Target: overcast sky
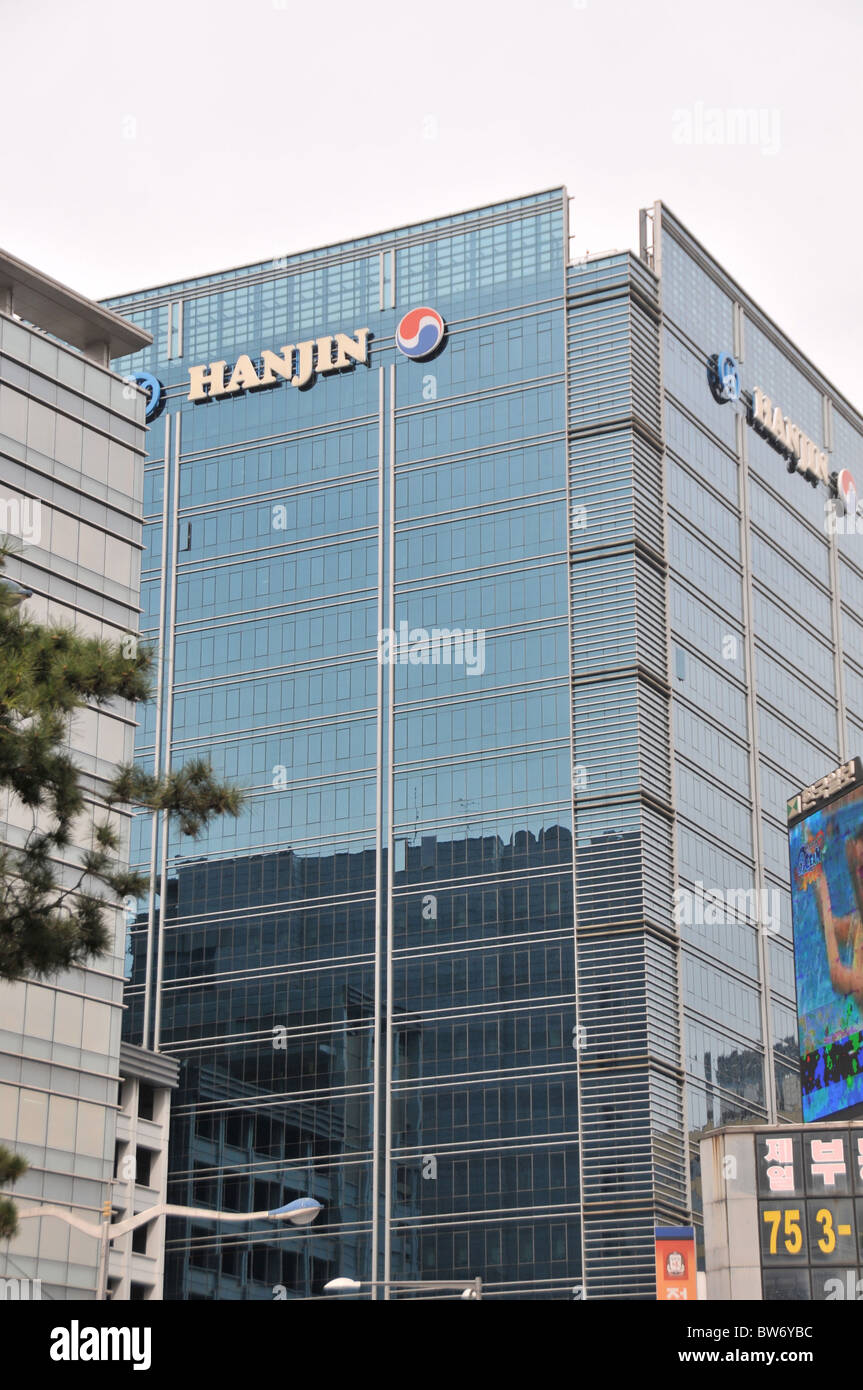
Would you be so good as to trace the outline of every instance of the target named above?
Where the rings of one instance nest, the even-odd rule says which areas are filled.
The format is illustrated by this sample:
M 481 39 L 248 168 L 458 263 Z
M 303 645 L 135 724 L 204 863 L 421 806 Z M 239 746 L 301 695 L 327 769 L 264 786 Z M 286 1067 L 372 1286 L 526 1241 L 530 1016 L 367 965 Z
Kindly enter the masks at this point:
M 731 7 L 701 0 L 264 0 L 0 0 L 0 112 L 4 125 L 0 245 L 87 294 L 102 297 L 303 249 L 564 183 L 573 198 L 574 255 L 638 245 L 638 209 L 661 197 L 858 407 L 863 408 L 860 131 L 863 0 L 753 0 Z M 750 112 L 744 131 L 732 113 Z

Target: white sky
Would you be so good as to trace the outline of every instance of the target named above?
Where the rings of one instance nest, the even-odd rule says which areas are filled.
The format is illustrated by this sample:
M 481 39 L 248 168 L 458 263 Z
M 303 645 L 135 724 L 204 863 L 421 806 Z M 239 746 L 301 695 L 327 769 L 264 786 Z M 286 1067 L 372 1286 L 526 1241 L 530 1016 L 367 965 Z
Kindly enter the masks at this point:
M 564 183 L 573 197 L 574 254 L 638 245 L 637 209 L 661 197 L 858 407 L 863 407 L 863 289 L 860 271 L 863 0 L 746 0 L 730 7 L 710 0 L 177 0 L 0 0 L 0 112 L 4 131 L 0 204 L 0 245 L 95 298 L 292 252 Z M 729 140 L 724 112 L 739 107 L 757 112 L 754 141 Z M 725 143 L 704 142 L 725 128 Z

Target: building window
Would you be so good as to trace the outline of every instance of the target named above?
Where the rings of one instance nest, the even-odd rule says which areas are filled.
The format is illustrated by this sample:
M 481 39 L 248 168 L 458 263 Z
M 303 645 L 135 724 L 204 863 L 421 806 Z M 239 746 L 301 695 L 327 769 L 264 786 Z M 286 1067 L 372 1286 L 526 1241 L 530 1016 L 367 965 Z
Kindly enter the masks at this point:
M 138 1146 L 136 1150 L 136 1180 L 140 1185 L 151 1186 L 151 1180 L 153 1161 L 156 1156 L 152 1150 Z
M 132 1249 L 134 1253 L 143 1254 L 147 1254 L 147 1244 L 149 1235 L 153 1222 L 148 1222 L 134 1230 L 132 1234 Z
M 248 1199 L 248 1183 L 245 1178 L 231 1177 L 226 1177 L 223 1186 L 223 1200 L 225 1208 L 232 1211 L 242 1211 L 247 1209 Z
M 211 1140 L 216 1140 L 218 1137 L 218 1131 L 219 1117 L 212 1114 L 197 1114 L 195 1121 L 195 1131 L 198 1136 Z
M 213 1169 L 206 1165 L 195 1163 L 193 1194 L 193 1205 L 218 1207 L 219 1203 L 218 1196 L 218 1177 L 213 1175 Z
M 246 1247 L 233 1245 L 223 1246 L 221 1253 L 221 1270 L 223 1275 L 239 1278 L 243 1278 L 243 1266 Z
M 142 1084 L 139 1086 L 138 1109 L 138 1116 L 143 1119 L 150 1120 L 154 1119 L 155 1095 L 155 1090 L 151 1085 Z
M 208 1270 L 215 1270 L 217 1266 L 217 1252 L 212 1243 L 207 1244 L 203 1242 L 212 1242 L 213 1237 L 212 1231 L 202 1226 L 193 1225 L 191 1235 L 191 1247 L 188 1254 L 188 1261 L 191 1266 L 197 1269 Z
M 225 1144 L 235 1148 L 246 1148 L 248 1143 L 248 1127 L 245 1116 L 241 1115 L 231 1114 L 227 1116 L 225 1139 Z

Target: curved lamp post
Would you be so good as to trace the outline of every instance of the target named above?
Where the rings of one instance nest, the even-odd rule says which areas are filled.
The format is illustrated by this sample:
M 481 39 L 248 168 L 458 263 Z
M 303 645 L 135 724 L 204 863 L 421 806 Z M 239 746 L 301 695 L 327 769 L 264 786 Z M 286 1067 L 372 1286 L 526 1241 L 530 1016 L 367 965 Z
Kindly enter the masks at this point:
M 45 1205 L 20 1210 L 16 1213 L 19 1220 L 37 1217 L 55 1217 L 85 1234 L 101 1241 L 97 1298 L 103 1301 L 107 1296 L 108 1253 L 110 1242 L 161 1216 L 182 1216 L 226 1222 L 249 1222 L 261 1220 L 286 1220 L 297 1226 L 309 1226 L 323 1209 L 322 1204 L 311 1198 L 299 1198 L 279 1208 L 248 1213 L 239 1213 L 190 1207 L 163 1202 L 113 1224 L 110 1220 L 110 1202 L 104 1203 L 109 1213 L 99 1226 L 87 1221 L 62 1208 Z
M 33 597 L 33 591 L 26 586 L 15 580 L 7 576 L 3 575 L 0 579 L 0 589 L 11 595 L 17 606 L 24 600 Z

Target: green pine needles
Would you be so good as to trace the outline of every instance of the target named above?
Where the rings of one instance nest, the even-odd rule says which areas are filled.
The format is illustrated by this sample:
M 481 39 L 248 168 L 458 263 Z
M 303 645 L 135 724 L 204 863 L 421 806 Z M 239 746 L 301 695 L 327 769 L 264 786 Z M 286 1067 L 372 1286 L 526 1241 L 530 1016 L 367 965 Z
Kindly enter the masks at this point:
M 0 979 L 42 978 L 101 956 L 112 944 L 107 909 L 148 890 L 148 878 L 131 872 L 119 857 L 120 836 L 110 813 L 119 807 L 168 812 L 184 835 L 199 836 L 216 816 L 238 814 L 243 798 L 239 789 L 215 781 L 210 763 L 195 759 L 162 777 L 151 776 L 135 765 L 119 766 L 108 783 L 79 768 L 69 742 L 70 720 L 78 710 L 107 708 L 115 701 L 148 701 L 153 656 L 131 636 L 116 642 L 82 636 L 65 627 L 41 625 L 22 614 L 15 586 L 0 576 L 0 793 L 7 793 L 7 805 L 0 813 Z M 0 547 L 0 572 L 6 555 Z

